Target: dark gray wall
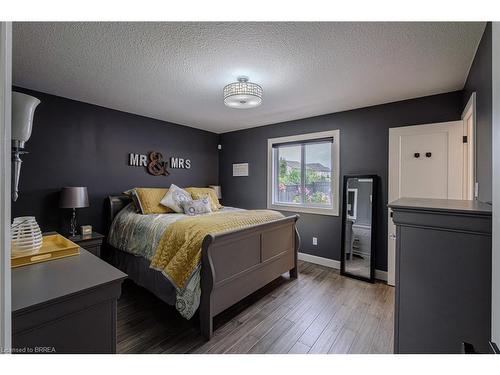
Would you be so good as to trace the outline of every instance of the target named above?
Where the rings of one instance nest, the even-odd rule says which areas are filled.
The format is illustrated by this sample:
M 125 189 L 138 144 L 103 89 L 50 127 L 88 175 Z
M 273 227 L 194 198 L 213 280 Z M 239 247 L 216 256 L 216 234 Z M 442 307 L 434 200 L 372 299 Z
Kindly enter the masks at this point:
M 394 127 L 457 120 L 461 117 L 463 92 L 458 91 L 449 93 L 337 113 L 238 131 L 221 134 L 222 149 L 219 160 L 219 172 L 224 204 L 246 208 L 266 208 L 267 172 L 267 139 L 271 138 L 336 129 L 340 129 L 341 179 L 344 174 L 379 174 L 378 227 L 376 258 L 376 269 L 387 270 L 387 215 L 388 141 L 388 128 Z M 307 214 L 300 214 L 301 218 L 298 225 L 302 240 L 301 251 L 323 257 L 340 260 L 341 217 Z M 232 163 L 249 162 L 249 177 L 232 177 Z M 312 236 L 318 237 L 318 246 L 312 246 Z
M 39 98 L 42 102 L 36 109 L 32 136 L 27 143 L 29 154 L 22 156 L 23 160 L 20 183 L 20 197 L 12 206 L 12 217 L 34 214 L 43 230 L 67 231 L 69 211 L 58 209 L 58 194 L 62 186 L 88 186 L 91 207 L 79 210 L 79 225 L 91 224 L 99 231 L 103 231 L 104 197 L 135 187 L 168 187 L 172 182 L 181 186 L 205 186 L 218 183 L 218 135 L 188 127 L 165 122 L 50 95 L 18 88 L 13 88 Z M 169 176 L 158 177 L 147 174 L 144 168 L 127 166 L 128 152 L 145 153 L 153 150 L 160 151 L 165 157 L 176 156 L 192 159 L 191 170 L 174 169 Z
M 463 106 L 465 107 L 472 93 L 476 91 L 476 130 L 477 164 L 476 177 L 479 184 L 479 200 L 485 202 L 491 202 L 492 198 L 492 23 L 488 22 L 481 40 L 466 81 L 463 92 Z

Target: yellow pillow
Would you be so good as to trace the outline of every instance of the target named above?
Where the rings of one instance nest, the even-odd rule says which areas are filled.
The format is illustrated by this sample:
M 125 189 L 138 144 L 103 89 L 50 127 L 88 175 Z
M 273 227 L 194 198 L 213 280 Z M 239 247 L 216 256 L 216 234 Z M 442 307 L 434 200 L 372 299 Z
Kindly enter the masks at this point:
M 160 204 L 160 202 L 165 195 L 169 190 L 166 188 L 135 188 L 136 195 L 139 201 L 141 206 L 142 214 L 162 214 L 175 212 L 173 210 Z
M 223 207 L 222 206 L 219 201 L 217 197 L 217 195 L 214 189 L 210 188 L 206 188 L 189 187 L 184 189 L 191 194 L 193 200 L 203 199 L 204 198 L 208 196 L 210 196 L 211 200 L 211 205 L 212 211 L 216 211 Z

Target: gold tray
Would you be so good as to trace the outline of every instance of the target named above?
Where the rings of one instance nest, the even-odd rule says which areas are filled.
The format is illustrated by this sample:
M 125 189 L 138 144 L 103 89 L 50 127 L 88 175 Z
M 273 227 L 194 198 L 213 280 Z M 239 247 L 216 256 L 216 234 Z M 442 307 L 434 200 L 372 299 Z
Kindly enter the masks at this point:
M 66 257 L 78 255 L 80 254 L 80 246 L 59 234 L 54 234 L 52 235 L 47 235 L 43 236 L 43 242 L 42 246 L 38 252 L 24 253 L 17 253 L 13 251 L 11 257 L 11 267 L 13 268 L 33 264 Z

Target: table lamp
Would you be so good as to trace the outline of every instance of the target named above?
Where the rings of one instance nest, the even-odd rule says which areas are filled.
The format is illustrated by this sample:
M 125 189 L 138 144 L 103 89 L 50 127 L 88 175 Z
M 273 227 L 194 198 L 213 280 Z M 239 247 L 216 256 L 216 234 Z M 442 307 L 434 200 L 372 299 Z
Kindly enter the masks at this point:
M 63 187 L 60 196 L 59 208 L 72 208 L 72 216 L 70 226 L 70 231 L 72 236 L 76 236 L 76 228 L 77 224 L 76 217 L 76 209 L 81 208 L 88 207 L 89 205 L 88 195 L 87 191 L 87 187 Z

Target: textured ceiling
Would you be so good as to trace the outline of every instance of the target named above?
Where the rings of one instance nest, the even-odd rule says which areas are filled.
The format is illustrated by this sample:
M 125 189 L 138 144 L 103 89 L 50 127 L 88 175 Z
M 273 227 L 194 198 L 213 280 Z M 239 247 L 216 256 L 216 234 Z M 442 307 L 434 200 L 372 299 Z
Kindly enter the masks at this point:
M 17 85 L 115 109 L 216 132 L 222 132 L 302 118 L 405 99 L 462 89 L 485 24 L 480 23 L 15 23 L 13 30 L 13 82 Z M 240 75 L 246 75 L 264 89 L 263 105 L 255 109 L 239 110 L 224 107 L 221 89 Z

